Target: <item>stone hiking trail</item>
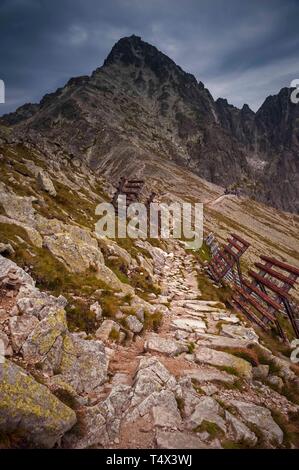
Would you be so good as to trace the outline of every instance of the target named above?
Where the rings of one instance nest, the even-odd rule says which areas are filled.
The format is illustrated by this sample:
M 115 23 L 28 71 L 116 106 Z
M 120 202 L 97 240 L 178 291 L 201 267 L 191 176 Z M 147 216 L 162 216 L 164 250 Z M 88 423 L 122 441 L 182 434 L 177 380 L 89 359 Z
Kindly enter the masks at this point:
M 166 449 L 262 447 L 272 448 L 292 446 L 281 423 L 287 422 L 290 416 L 298 416 L 299 407 L 283 395 L 283 387 L 299 382 L 290 362 L 275 355 L 261 344 L 258 335 L 222 303 L 204 299 L 198 287 L 198 276 L 205 276 L 204 269 L 193 255 L 186 252 L 178 241 L 168 246 L 168 252 L 158 249 L 159 257 L 155 257 L 155 274 L 161 289 L 160 295 L 151 294 L 146 307 L 163 314 L 162 321 L 155 332 L 145 328 L 144 308 L 137 304 L 136 316 L 128 315 L 136 333 L 125 343 L 115 342 L 104 328 L 111 320 L 105 318 L 93 338 L 82 332 L 69 332 L 65 309 L 67 301 L 62 295 L 57 298 L 39 290 L 30 275 L 6 258 L 0 256 L 0 276 L 7 284 L 22 285 L 17 291 L 2 291 L 0 315 L 1 337 L 8 345 L 8 358 L 3 367 L 3 379 L 0 383 L 0 428 L 10 433 L 21 427 L 35 445 L 43 447 L 82 448 L 159 448 Z M 264 360 L 254 365 L 237 355 L 236 350 L 246 352 L 249 358 L 251 346 L 257 347 Z
M 113 375 L 112 381 L 107 390 L 111 391 L 115 385 L 126 388 L 122 391 L 128 394 L 127 408 L 122 415 L 119 431 L 112 448 L 150 448 L 154 447 L 171 449 L 210 448 L 219 448 L 233 445 L 247 447 L 263 446 L 276 447 L 281 445 L 284 437 L 283 432 L 273 418 L 267 406 L 295 412 L 298 408 L 272 389 L 260 383 L 253 384 L 253 376 L 266 378 L 270 366 L 262 365 L 253 369 L 250 363 L 241 358 L 214 348 L 235 348 L 258 344 L 258 337 L 252 328 L 246 327 L 236 315 L 227 309 L 221 302 L 202 300 L 197 278 L 197 270 L 203 269 L 192 255 L 186 254 L 179 244 L 173 244 L 173 252 L 165 255 L 165 264 L 158 273 L 163 293 L 152 303 L 167 305 L 158 333 L 147 332 L 128 347 L 118 345 L 111 359 L 110 370 Z M 277 382 L 282 382 L 281 377 L 276 377 Z

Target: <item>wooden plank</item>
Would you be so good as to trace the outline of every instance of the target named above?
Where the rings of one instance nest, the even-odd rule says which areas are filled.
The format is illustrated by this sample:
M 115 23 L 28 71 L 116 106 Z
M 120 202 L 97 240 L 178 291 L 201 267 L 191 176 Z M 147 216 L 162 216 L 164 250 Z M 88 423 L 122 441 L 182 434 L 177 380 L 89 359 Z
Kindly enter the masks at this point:
M 241 307 L 241 311 L 244 313 L 245 312 L 247 316 L 256 323 L 262 328 L 266 330 L 270 328 L 249 308 L 247 304 L 237 297 L 238 296 L 233 295 L 233 300 Z
M 286 292 L 269 280 L 262 276 L 258 274 L 251 270 L 248 273 L 248 274 L 263 285 L 267 287 L 271 290 L 276 293 L 283 298 L 289 298 Z
M 243 279 L 243 284 L 249 289 L 257 295 L 269 305 L 270 305 L 275 309 L 279 311 L 283 310 L 282 309 L 282 306 L 277 302 L 269 296 L 263 292 L 256 286 L 255 286 L 247 280 Z
M 219 251 L 218 255 L 231 267 L 233 266 L 235 261 L 228 258 L 222 250 L 220 251 Z
M 248 248 L 250 245 L 250 243 L 245 240 L 238 235 L 233 233 L 229 234 L 234 238 L 240 242 Z
M 299 269 L 293 266 L 286 263 L 280 261 L 274 258 L 273 258 L 266 256 L 261 256 L 261 258 L 262 260 L 273 264 L 273 265 L 285 270 L 290 273 L 293 274 L 294 274 L 299 277 Z
M 234 252 L 231 248 L 226 245 L 225 247 L 224 245 L 224 251 L 225 251 L 231 255 L 235 260 L 237 260 L 239 256 L 238 255 L 238 254 Z
M 239 246 L 241 245 L 234 240 L 235 239 L 229 238 L 228 239 L 228 243 L 234 246 L 239 252 L 243 250 L 244 248 L 243 246 Z
M 240 295 L 241 295 L 257 310 L 264 316 L 268 318 L 270 321 L 275 322 L 275 317 L 262 306 L 261 306 L 257 300 L 253 298 L 250 294 L 243 289 L 241 288 L 237 285 L 234 286 L 234 287 Z
M 292 279 L 280 273 L 261 263 L 258 262 L 254 265 L 258 268 L 269 274 L 273 277 L 283 282 L 288 284 L 292 287 L 295 283 L 296 282 L 295 279 Z

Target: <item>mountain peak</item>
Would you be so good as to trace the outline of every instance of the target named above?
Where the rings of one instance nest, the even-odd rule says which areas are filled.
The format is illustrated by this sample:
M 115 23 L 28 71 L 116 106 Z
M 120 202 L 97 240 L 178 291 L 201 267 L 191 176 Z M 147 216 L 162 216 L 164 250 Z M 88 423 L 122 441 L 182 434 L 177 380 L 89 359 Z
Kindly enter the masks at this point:
M 138 55 L 145 55 L 146 49 L 153 47 L 155 47 L 142 41 L 141 37 L 133 34 L 133 35 L 119 39 L 113 46 L 111 51 L 104 62 L 104 66 L 113 64 L 118 62 L 122 62 L 126 65 L 133 64 L 138 65 Z
M 191 74 L 186 72 L 171 59 L 166 55 L 154 46 L 142 40 L 142 38 L 133 34 L 132 36 L 122 38 L 116 42 L 111 51 L 104 62 L 104 67 L 117 64 L 128 66 L 132 65 L 138 68 L 145 67 L 150 68 L 155 73 L 157 77 L 163 81 L 168 77 L 170 73 L 185 79 L 190 83 L 192 82 L 194 85 L 198 85 L 196 78 Z M 199 85 L 202 87 L 203 85 L 200 81 Z

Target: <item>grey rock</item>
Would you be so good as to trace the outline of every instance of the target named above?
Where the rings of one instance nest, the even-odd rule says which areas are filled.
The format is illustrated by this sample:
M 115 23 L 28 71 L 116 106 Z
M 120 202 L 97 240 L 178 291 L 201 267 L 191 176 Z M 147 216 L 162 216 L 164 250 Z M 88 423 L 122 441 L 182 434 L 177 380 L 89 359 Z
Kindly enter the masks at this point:
M 7 360 L 1 367 L 0 372 L 1 377 L 0 384 L 0 429 L 2 433 L 23 432 L 27 440 L 38 446 L 50 448 L 54 446 L 66 432 L 73 427 L 76 422 L 76 413 L 61 402 L 43 385 L 37 382 L 20 367 Z
M 229 412 L 226 409 L 225 414 L 225 418 L 227 423 L 229 423 L 231 428 L 234 435 L 234 439 L 238 442 L 246 443 L 246 444 L 250 446 L 254 446 L 256 445 L 258 440 L 256 435 L 243 423 L 233 415 Z
M 0 364 L 2 364 L 5 359 L 5 357 L 9 357 L 13 355 L 13 352 L 11 347 L 10 344 L 9 338 L 6 333 L 0 330 Z
M 220 416 L 221 408 L 217 401 L 210 397 L 202 397 L 196 406 L 194 411 L 188 419 L 186 425 L 187 423 L 188 428 L 192 430 L 197 428 L 199 426 L 205 421 L 217 425 L 225 434 L 226 430 L 225 420 Z
M 255 332 L 253 328 L 249 328 L 242 326 L 233 325 L 229 325 L 223 324 L 221 327 L 221 334 L 222 334 L 229 337 L 238 339 L 240 338 L 246 340 L 250 342 L 256 342 L 260 341 L 258 336 Z
M 203 369 L 185 370 L 182 375 L 189 377 L 193 379 L 198 383 L 209 382 L 221 382 L 229 384 L 233 384 L 237 378 L 235 376 L 227 373 L 227 372 L 219 370 L 212 368 L 207 368 Z
M 205 328 L 206 330 L 206 325 L 204 321 L 197 319 L 185 317 L 186 318 L 177 318 L 173 319 L 171 323 L 171 327 L 174 329 L 179 329 L 189 331 L 189 332 L 196 331 L 204 332 Z
M 92 407 L 85 407 L 80 414 L 81 424 L 85 431 L 84 433 L 80 432 L 75 428 L 64 436 L 62 443 L 64 448 L 83 449 L 93 447 L 102 447 L 107 448 L 118 436 L 122 417 L 129 403 L 130 395 L 130 387 L 123 385 L 118 385 L 113 388 L 106 400 Z
M 236 409 L 240 415 L 242 419 L 248 423 L 257 427 L 262 434 L 265 440 L 270 443 L 277 444 L 281 444 L 283 440 L 283 432 L 277 424 L 272 417 L 271 412 L 267 408 L 250 403 L 234 400 L 232 400 L 231 403 Z
M 86 340 L 75 334 L 67 335 L 65 336 L 63 344 L 63 351 L 59 369 L 61 374 L 66 382 L 72 385 L 75 390 L 79 393 L 87 393 L 99 391 L 102 384 L 107 380 L 108 360 L 106 353 L 104 344 L 100 341 L 96 340 Z
M 276 374 L 286 381 L 291 381 L 295 379 L 296 379 L 296 374 L 290 369 L 291 363 L 285 359 L 280 358 L 275 356 L 272 356 L 272 363 L 276 368 L 277 366 L 278 370 Z
M 219 348 L 236 348 L 241 347 L 246 348 L 252 344 L 252 341 L 239 338 L 230 338 L 225 336 L 209 334 L 201 333 L 197 333 L 197 341 L 196 341 L 199 346 L 203 346 Z
M 31 315 L 35 316 L 40 320 L 44 319 L 51 314 L 55 314 L 55 313 L 63 308 L 67 305 L 67 300 L 63 296 L 59 296 L 58 298 L 41 291 L 33 286 L 28 285 L 21 287 L 21 288 L 18 294 L 16 304 L 20 313 L 24 315 Z
M 269 373 L 269 365 L 263 364 L 258 365 L 260 366 L 254 367 L 253 368 L 253 378 L 257 380 L 262 379 L 266 379 Z
M 48 193 L 53 197 L 55 197 L 57 194 L 53 183 L 51 179 L 47 173 L 44 171 L 42 170 L 38 172 L 37 179 L 37 183 L 42 190 Z
M 9 323 L 10 334 L 11 338 L 12 346 L 15 352 L 19 352 L 24 342 L 25 342 L 29 335 L 39 323 L 39 320 L 35 317 L 31 315 L 23 315 L 19 316 L 14 316 L 10 318 Z
M 102 317 L 102 309 L 99 303 L 100 302 L 94 302 L 90 307 L 90 311 L 94 313 L 97 321 L 99 321 Z
M 284 385 L 284 383 L 281 377 L 274 375 L 269 375 L 267 379 L 267 382 L 273 386 L 280 391 L 283 389 Z
M 252 367 L 250 363 L 241 358 L 234 356 L 231 354 L 203 347 L 198 349 L 195 354 L 195 358 L 196 362 L 204 364 L 208 364 L 214 366 L 221 367 L 225 367 L 234 369 L 237 373 L 246 378 L 251 379 L 252 375 Z
M 97 330 L 95 334 L 96 338 L 102 340 L 108 340 L 110 336 L 110 335 L 113 330 L 119 333 L 120 329 L 120 325 L 114 321 L 112 320 L 106 319 Z
M 34 286 L 34 282 L 31 276 L 25 272 L 22 268 L 18 267 L 17 264 L 10 260 L 0 255 L 0 280 L 6 277 L 11 272 L 13 272 L 15 276 L 16 274 L 17 279 L 20 284 L 28 284 Z
M 174 403 L 177 384 L 176 380 L 169 372 L 159 361 L 157 357 L 145 357 L 140 360 L 139 366 L 136 374 L 134 378 L 133 387 L 132 391 L 133 395 L 131 401 L 130 408 L 127 413 L 127 419 L 133 421 L 150 412 L 154 406 L 160 406 L 169 408 L 171 403 Z
M 130 315 L 126 318 L 125 322 L 128 329 L 134 333 L 139 333 L 143 329 L 143 325 L 134 315 Z
M 215 385 L 211 384 L 206 384 L 208 385 L 203 385 L 202 384 L 201 389 L 206 395 L 210 396 L 218 392 L 218 388 Z
M 175 356 L 183 352 L 187 352 L 188 350 L 187 346 L 183 344 L 173 340 L 159 336 L 158 334 L 152 334 L 148 336 L 148 337 L 144 345 L 145 350 L 149 351 L 158 352 L 165 354 L 169 356 Z
M 60 365 L 63 351 L 63 345 L 64 339 L 68 331 L 67 327 L 65 311 L 62 309 L 53 314 L 52 314 L 40 321 L 34 329 L 29 335 L 23 345 L 21 351 L 26 362 L 32 365 L 37 364 L 46 372 L 51 375 L 53 375 Z
M 152 408 L 153 422 L 155 427 L 159 427 L 171 429 L 176 429 L 180 427 L 182 423 L 182 420 L 173 394 L 170 394 L 171 398 L 167 403 L 167 406 L 156 405 Z

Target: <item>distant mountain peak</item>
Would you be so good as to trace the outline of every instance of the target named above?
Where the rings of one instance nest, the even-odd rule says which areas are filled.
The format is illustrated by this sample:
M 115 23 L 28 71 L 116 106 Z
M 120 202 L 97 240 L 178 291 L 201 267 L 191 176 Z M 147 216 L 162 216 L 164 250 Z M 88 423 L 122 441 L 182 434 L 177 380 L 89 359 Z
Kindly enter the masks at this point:
M 122 38 L 116 42 L 111 51 L 104 62 L 104 67 L 116 64 L 121 64 L 127 66 L 132 65 L 136 67 L 149 67 L 163 82 L 170 72 L 191 82 L 195 85 L 198 85 L 196 78 L 191 74 L 186 72 L 170 58 L 156 47 L 142 40 L 142 38 L 133 34 L 132 36 Z M 203 87 L 203 85 L 200 81 L 198 86 Z

